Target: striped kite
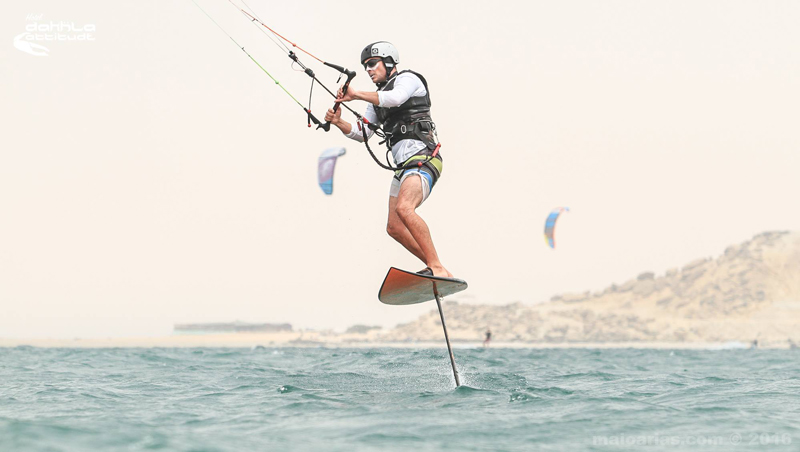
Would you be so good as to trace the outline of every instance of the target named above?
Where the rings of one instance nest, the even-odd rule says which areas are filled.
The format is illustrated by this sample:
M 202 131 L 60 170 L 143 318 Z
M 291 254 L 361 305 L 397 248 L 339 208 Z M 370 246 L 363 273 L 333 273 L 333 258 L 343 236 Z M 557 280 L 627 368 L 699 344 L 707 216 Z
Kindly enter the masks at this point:
M 555 249 L 555 240 L 554 236 L 555 230 L 555 225 L 558 218 L 562 212 L 569 212 L 569 207 L 558 207 L 553 209 L 546 219 L 544 233 L 545 241 L 551 248 Z
M 325 194 L 331 195 L 333 190 L 333 179 L 335 166 L 337 158 L 347 153 L 344 147 L 335 147 L 333 148 L 329 148 L 323 151 L 318 160 L 318 183 Z

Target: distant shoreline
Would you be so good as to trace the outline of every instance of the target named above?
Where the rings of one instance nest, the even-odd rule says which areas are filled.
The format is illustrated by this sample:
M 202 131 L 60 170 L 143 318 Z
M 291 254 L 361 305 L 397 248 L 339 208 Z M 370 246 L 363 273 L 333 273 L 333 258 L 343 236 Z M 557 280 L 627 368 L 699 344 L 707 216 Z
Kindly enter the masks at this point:
M 444 341 L 420 341 L 386 342 L 376 339 L 359 338 L 348 335 L 336 335 L 326 336 L 319 333 L 296 333 L 283 334 L 237 334 L 178 335 L 161 337 L 65 339 L 22 339 L 0 338 L 0 347 L 7 348 L 23 346 L 42 348 L 253 348 L 259 346 L 269 348 L 436 348 L 446 347 Z M 490 348 L 535 349 L 618 349 L 627 348 L 636 349 L 715 350 L 746 349 L 750 348 L 750 344 L 739 342 L 709 343 L 703 342 L 505 342 L 491 342 Z M 483 348 L 482 341 L 456 341 L 452 344 L 455 349 Z M 788 345 L 765 344 L 759 349 L 789 349 Z

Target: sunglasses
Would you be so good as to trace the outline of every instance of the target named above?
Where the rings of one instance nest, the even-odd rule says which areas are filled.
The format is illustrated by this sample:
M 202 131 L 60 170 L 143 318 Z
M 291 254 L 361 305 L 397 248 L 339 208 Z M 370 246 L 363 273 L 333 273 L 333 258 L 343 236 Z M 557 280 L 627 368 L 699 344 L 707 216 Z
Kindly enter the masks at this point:
M 363 63 L 365 70 L 374 69 L 378 64 L 382 60 L 378 59 L 373 59 L 367 61 Z

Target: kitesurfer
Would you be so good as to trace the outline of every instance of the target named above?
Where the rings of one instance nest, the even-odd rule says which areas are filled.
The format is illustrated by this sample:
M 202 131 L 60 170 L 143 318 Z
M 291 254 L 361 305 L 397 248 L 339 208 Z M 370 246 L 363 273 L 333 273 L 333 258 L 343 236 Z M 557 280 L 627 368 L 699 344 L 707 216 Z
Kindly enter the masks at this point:
M 453 276 L 442 264 L 432 241 L 429 227 L 415 211 L 429 196 L 442 171 L 442 161 L 435 130 L 430 114 L 431 103 L 427 83 L 423 76 L 411 70 L 398 71 L 399 53 L 390 42 L 380 41 L 368 45 L 361 51 L 361 62 L 378 89 L 374 92 L 357 90 L 350 86 L 344 94 L 339 90 L 337 102 L 360 100 L 369 103 L 363 117 L 370 123 L 382 125 L 397 167 L 407 167 L 395 172 L 390 190 L 387 233 L 428 266 L 417 273 L 445 277 Z M 358 121 L 355 127 L 341 118 L 341 109 L 328 109 L 325 119 L 340 129 L 347 137 L 360 142 L 372 135 L 373 130 Z

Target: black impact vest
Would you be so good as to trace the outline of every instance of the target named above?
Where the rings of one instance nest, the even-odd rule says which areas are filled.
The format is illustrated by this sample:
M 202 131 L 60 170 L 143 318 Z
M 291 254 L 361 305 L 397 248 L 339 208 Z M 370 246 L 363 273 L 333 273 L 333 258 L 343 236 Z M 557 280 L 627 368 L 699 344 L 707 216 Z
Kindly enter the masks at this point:
M 378 122 L 381 123 L 388 138 L 389 147 L 404 139 L 414 139 L 422 141 L 430 151 L 434 150 L 438 142 L 435 132 L 435 126 L 431 119 L 430 112 L 431 103 L 429 90 L 425 78 L 420 74 L 410 70 L 403 70 L 390 79 L 386 84 L 380 87 L 378 91 L 388 91 L 392 89 L 397 78 L 400 74 L 409 73 L 416 75 L 422 82 L 426 90 L 426 96 L 413 96 L 399 106 L 387 108 L 375 106 L 374 108 L 377 114 Z

